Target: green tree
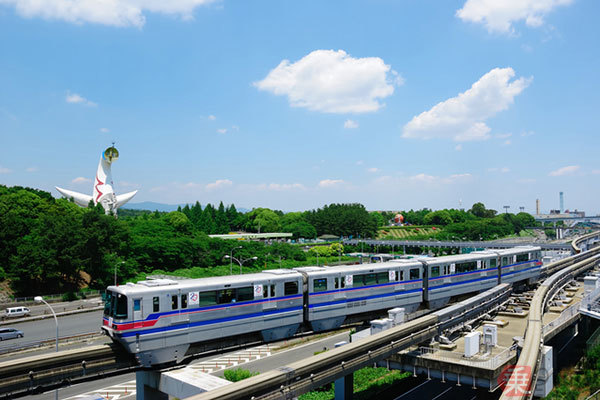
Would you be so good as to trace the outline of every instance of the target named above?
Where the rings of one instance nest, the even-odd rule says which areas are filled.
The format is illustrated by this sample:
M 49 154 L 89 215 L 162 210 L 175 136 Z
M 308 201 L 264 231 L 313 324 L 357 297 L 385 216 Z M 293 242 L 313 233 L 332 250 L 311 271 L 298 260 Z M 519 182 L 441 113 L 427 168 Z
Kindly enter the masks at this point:
M 264 233 L 269 232 L 278 232 L 280 229 L 279 219 L 280 219 L 279 215 L 272 210 L 267 208 L 254 208 L 248 215 L 249 220 L 247 226 L 248 230 L 255 232 L 260 232 Z

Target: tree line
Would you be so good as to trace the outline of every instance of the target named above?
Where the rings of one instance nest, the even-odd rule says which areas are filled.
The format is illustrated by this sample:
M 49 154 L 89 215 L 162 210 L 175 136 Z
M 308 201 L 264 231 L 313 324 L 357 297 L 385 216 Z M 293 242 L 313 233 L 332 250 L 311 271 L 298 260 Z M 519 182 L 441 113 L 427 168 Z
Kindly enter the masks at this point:
M 243 242 L 208 238 L 208 234 L 242 230 L 252 232 L 292 232 L 295 237 L 315 237 L 326 232 L 337 236 L 352 234 L 368 237 L 375 234 L 376 225 L 371 215 L 360 205 L 332 205 L 308 212 L 285 213 L 260 207 L 247 213 L 239 213 L 233 204 L 226 207 L 221 202 L 217 208 L 209 204 L 202 208 L 199 203 L 171 212 L 145 212 L 125 210 L 119 218 L 106 214 L 100 205 L 83 208 L 66 199 L 56 199 L 48 192 L 19 186 L 11 187 L 0 185 L 0 281 L 8 279 L 16 294 L 25 296 L 78 291 L 81 287 L 104 288 L 113 283 L 115 267 L 118 271 L 120 281 L 134 277 L 138 274 L 158 270 L 169 272 L 184 268 L 205 268 L 229 264 L 223 257 L 235 251 L 234 257 L 250 260 L 244 266 L 256 267 L 282 260 L 305 261 L 307 256 L 302 247 L 284 243 Z M 330 215 L 333 208 L 340 214 L 334 217 Z

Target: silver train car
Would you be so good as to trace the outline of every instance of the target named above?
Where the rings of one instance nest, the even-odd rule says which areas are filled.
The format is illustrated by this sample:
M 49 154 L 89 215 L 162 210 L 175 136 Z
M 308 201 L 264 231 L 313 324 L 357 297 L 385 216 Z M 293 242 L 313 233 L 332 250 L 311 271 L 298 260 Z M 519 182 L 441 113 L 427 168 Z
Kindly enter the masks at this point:
M 304 267 L 291 270 L 267 270 L 256 274 L 181 280 L 159 279 L 108 287 L 102 329 L 116 342 L 135 355 L 141 365 L 147 366 L 182 361 L 190 345 L 250 335 L 260 335 L 265 342 L 279 340 L 294 335 L 301 326 L 314 331 L 322 331 L 337 328 L 347 320 L 373 319 L 381 312 L 394 307 L 403 307 L 410 313 L 423 304 L 430 308 L 440 308 L 454 296 L 483 291 L 501 283 L 512 283 L 536 279 L 542 266 L 540 247 L 526 246 L 503 250 L 487 250 L 462 255 L 396 260 L 378 263 L 330 267 Z

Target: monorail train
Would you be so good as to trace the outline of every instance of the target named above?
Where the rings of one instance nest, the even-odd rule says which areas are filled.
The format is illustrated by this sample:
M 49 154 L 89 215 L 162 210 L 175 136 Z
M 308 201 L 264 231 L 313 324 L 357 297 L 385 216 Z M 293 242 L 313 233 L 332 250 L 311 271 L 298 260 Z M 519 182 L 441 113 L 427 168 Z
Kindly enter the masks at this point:
M 303 326 L 314 331 L 322 331 L 337 328 L 350 319 L 373 319 L 380 312 L 396 307 L 404 307 L 407 312 L 415 311 L 422 303 L 431 308 L 438 308 L 444 305 L 454 296 L 486 290 L 500 283 L 510 283 L 536 279 L 542 265 L 540 247 L 523 246 L 510 249 L 478 251 L 469 254 L 397 260 L 371 264 L 268 270 L 256 274 L 181 280 L 157 279 L 108 287 L 102 327 L 110 337 L 136 356 L 141 365 L 148 366 L 182 360 L 190 345 L 252 334 L 260 334 L 263 340 L 268 342 L 292 336 Z

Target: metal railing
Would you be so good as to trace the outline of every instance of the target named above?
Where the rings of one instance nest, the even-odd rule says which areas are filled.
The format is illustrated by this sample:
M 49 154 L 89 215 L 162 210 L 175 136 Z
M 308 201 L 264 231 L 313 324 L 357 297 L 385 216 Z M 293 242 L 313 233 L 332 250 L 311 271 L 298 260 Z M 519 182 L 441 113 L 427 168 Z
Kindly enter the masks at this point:
M 542 331 L 543 337 L 550 333 L 554 330 L 559 328 L 565 323 L 566 323 L 579 313 L 580 304 L 577 303 L 570 306 L 561 312 L 558 318 L 555 319 L 547 324 L 543 326 Z
M 505 348 L 498 354 L 492 357 L 491 354 L 486 358 L 479 358 L 475 357 L 467 358 L 462 354 L 450 351 L 427 347 L 419 347 L 418 350 L 420 357 L 427 358 L 433 360 L 439 360 L 451 363 L 456 363 L 466 365 L 472 367 L 476 367 L 488 369 L 496 369 L 506 363 L 511 358 L 517 354 L 517 346 L 513 346 L 509 348 Z
M 7 306 L 18 304 L 35 304 L 34 297 L 17 297 L 0 302 L 0 305 Z M 50 303 L 63 301 L 62 300 L 65 295 L 64 293 L 62 294 L 52 294 L 43 296 L 46 301 Z M 101 296 L 104 292 L 104 290 L 89 290 L 91 291 L 80 292 L 74 293 L 79 296 L 84 295 L 86 297 L 94 297 Z
M 600 297 L 600 287 L 599 287 L 594 290 L 584 295 L 580 304 L 582 309 L 587 310 L 589 310 L 594 307 L 595 303 L 597 302 Z

